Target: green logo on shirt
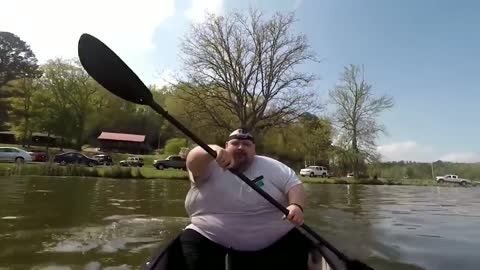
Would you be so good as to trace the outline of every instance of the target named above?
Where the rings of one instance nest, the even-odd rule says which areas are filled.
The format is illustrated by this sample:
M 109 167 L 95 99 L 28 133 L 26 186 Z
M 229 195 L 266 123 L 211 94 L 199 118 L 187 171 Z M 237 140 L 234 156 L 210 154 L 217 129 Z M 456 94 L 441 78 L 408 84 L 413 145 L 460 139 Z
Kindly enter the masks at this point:
M 259 187 L 260 187 L 264 186 L 264 182 L 263 181 L 264 177 L 262 176 L 260 176 L 251 181 L 253 182 L 253 183 Z

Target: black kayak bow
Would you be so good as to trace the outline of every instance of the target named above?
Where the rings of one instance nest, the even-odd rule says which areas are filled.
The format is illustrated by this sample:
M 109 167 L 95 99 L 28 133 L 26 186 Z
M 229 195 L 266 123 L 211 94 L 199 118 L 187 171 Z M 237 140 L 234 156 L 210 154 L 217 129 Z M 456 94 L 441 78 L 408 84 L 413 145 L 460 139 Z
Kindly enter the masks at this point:
M 164 117 L 173 125 L 189 137 L 215 159 L 216 157 L 216 152 L 162 108 L 153 98 L 152 93 L 132 70 L 108 47 L 98 39 L 91 35 L 87 34 L 82 34 L 79 40 L 78 47 L 78 53 L 80 61 L 82 65 L 90 76 L 106 89 L 115 95 L 121 98 L 137 104 L 150 106 L 155 111 Z M 304 223 L 300 227 L 319 243 L 317 244 L 321 250 L 327 248 L 329 252 L 322 254 L 331 266 L 338 265 L 338 258 L 345 264 L 345 269 L 373 269 L 358 260 L 351 259 L 341 252 Z M 232 169 L 228 169 L 287 216 L 289 211 L 267 193 L 256 185 L 248 178 L 240 172 Z M 334 269 L 342 269 L 340 266 Z

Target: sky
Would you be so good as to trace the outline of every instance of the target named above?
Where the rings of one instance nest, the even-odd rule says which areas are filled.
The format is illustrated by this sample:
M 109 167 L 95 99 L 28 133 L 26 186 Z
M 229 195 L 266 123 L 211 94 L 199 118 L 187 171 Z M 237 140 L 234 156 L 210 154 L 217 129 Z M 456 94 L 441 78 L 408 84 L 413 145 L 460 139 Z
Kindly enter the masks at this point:
M 295 12 L 297 20 L 292 29 L 293 33 L 306 34 L 310 44 L 321 62 L 304 65 L 298 68 L 317 74 L 320 78 L 313 86 L 320 96 L 326 98 L 328 92 L 337 82 L 344 67 L 350 64 L 364 65 L 365 78 L 373 87 L 374 92 L 379 95 L 387 94 L 393 97 L 395 105 L 392 109 L 383 113 L 379 120 L 386 128 L 387 134 L 380 136 L 377 142 L 383 161 L 404 160 L 428 162 L 439 160 L 462 162 L 480 162 L 480 144 L 476 141 L 480 136 L 480 126 L 477 119 L 480 115 L 480 91 L 478 82 L 480 37 L 478 31 L 480 24 L 480 1 L 414 0 L 391 1 L 369 0 L 260 0 L 241 1 L 221 0 L 137 0 L 133 1 L 115 0 L 85 0 L 79 1 L 57 0 L 0 0 L 2 15 L 0 19 L 0 30 L 13 32 L 29 44 L 41 63 L 56 57 L 69 58 L 77 56 L 77 43 L 81 33 L 89 33 L 99 38 L 117 53 L 139 76 L 145 83 L 162 85 L 174 80 L 175 75 L 182 73 L 179 46 L 181 39 L 187 34 L 191 24 L 200 22 L 204 19 L 205 11 L 223 15 L 235 10 L 245 10 L 251 7 L 261 8 L 268 15 L 274 12 Z

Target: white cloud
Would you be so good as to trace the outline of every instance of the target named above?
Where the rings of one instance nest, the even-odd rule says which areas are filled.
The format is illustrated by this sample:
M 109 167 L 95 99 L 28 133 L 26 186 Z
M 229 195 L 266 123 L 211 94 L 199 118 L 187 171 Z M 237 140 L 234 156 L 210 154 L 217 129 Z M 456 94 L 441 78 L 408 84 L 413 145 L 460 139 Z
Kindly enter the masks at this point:
M 468 163 L 475 162 L 480 162 L 480 153 L 468 152 L 458 152 L 454 153 L 449 153 L 441 157 L 440 160 L 446 161 L 459 162 L 464 162 Z
M 378 146 L 377 149 L 382 156 L 382 160 L 389 161 L 398 161 L 402 160 L 407 161 L 412 161 L 429 162 L 435 160 L 435 156 L 433 148 L 428 146 L 421 145 L 414 141 L 410 140 L 409 141 L 399 142 Z
M 190 8 L 185 12 L 185 16 L 186 16 L 191 20 L 195 22 L 201 22 L 205 18 L 206 12 L 217 14 L 221 12 L 223 4 L 223 0 L 192 0 L 192 4 Z
M 406 161 L 433 162 L 438 160 L 454 162 L 464 162 L 468 163 L 475 162 L 480 162 L 480 153 L 470 152 L 453 152 L 440 155 L 438 150 L 428 146 L 420 144 L 410 139 L 409 141 L 397 142 L 378 146 L 377 149 L 382 156 L 382 160 L 387 161 L 398 161 L 402 160 Z
M 174 15 L 174 0 L 141 0 L 133 1 L 111 0 L 84 0 L 80 1 L 52 0 L 39 1 L 35 0 L 16 0 L 14 1 L 3 1 L 2 6 L 2 15 L 0 19 L 0 24 L 3 31 L 13 32 L 30 45 L 40 62 L 56 57 L 68 58 L 77 56 L 77 49 L 78 39 L 82 33 L 89 33 L 97 37 L 110 46 L 113 50 L 122 55 L 129 55 L 130 58 L 143 56 L 146 50 L 153 48 L 152 36 L 156 27 L 169 17 Z

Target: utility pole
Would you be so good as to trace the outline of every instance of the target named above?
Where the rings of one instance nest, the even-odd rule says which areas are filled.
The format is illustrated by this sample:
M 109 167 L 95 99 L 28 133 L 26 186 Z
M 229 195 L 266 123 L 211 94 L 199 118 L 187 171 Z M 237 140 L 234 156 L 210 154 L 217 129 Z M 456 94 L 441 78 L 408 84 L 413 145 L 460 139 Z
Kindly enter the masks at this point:
M 432 177 L 433 180 L 435 180 L 434 170 L 433 163 L 432 161 L 431 163 Z

